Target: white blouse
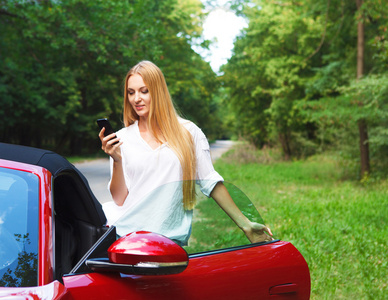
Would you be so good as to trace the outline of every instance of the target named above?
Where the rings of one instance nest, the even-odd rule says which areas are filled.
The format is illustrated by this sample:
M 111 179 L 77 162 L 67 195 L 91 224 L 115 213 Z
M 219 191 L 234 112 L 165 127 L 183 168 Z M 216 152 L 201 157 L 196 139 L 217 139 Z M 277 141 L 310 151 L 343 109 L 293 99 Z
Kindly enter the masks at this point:
M 190 234 L 192 215 L 192 211 L 183 210 L 181 182 L 182 178 L 182 170 L 179 159 L 166 143 L 153 150 L 141 137 L 137 120 L 135 123 L 116 132 L 123 143 L 121 147 L 123 168 L 125 180 L 128 190 L 128 195 L 122 207 L 118 206 L 112 201 L 104 204 L 103 208 L 109 225 L 115 224 L 118 235 L 124 235 L 133 231 L 144 230 L 155 232 L 166 236 L 182 244 L 186 244 Z M 208 198 L 217 182 L 223 181 L 222 177 L 215 171 L 211 160 L 209 144 L 203 132 L 192 122 L 180 119 L 181 124 L 192 134 L 196 152 L 197 164 L 196 180 L 202 191 Z M 111 173 L 113 166 L 113 159 L 111 159 Z

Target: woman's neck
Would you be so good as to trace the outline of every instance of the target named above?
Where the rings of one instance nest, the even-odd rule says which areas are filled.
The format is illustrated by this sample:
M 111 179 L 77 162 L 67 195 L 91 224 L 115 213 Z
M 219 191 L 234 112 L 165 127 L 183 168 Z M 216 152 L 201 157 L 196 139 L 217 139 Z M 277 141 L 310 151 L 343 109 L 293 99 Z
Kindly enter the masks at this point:
M 149 132 L 151 131 L 149 127 L 148 120 L 149 119 L 144 118 L 140 118 L 138 121 L 138 126 L 140 131 L 143 132 Z
M 165 143 L 166 141 L 160 129 L 161 128 L 155 128 L 155 132 L 152 132 L 154 131 L 150 128 L 147 118 L 146 120 L 142 119 L 140 119 L 139 118 L 138 123 L 139 130 L 143 138 L 146 138 L 147 140 L 154 139 L 155 141 L 159 141 L 159 143 Z

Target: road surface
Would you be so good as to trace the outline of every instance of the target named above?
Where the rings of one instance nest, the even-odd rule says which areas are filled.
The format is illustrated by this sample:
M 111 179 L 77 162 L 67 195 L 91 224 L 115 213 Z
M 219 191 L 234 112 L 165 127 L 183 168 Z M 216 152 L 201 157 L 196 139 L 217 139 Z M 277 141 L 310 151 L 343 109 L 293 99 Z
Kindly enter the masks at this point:
M 109 159 L 97 159 L 99 160 L 88 161 L 74 164 L 83 174 L 87 179 L 92 190 L 97 199 L 102 203 L 112 200 L 109 191 L 107 190 L 107 186 L 110 176 L 109 163 Z M 232 147 L 234 143 L 233 141 L 224 141 L 218 140 L 210 145 L 211 154 L 213 162 L 217 159 L 221 157 L 223 153 L 224 153 Z

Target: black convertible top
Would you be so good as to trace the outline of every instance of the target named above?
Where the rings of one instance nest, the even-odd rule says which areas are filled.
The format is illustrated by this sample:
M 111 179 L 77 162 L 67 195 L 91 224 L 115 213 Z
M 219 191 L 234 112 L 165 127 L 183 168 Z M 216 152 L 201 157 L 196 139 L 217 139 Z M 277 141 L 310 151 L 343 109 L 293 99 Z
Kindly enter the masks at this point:
M 84 211 L 87 216 L 81 217 L 81 219 L 87 218 L 90 221 L 96 225 L 104 225 L 106 222 L 106 218 L 103 212 L 101 204 L 98 201 L 91 190 L 87 180 L 84 176 L 78 169 L 62 156 L 52 151 L 24 146 L 2 143 L 0 143 L 0 159 L 2 159 L 40 166 L 50 171 L 54 178 L 60 178 L 62 179 L 57 181 L 62 183 L 61 192 L 59 196 L 64 198 L 63 193 L 73 193 L 66 198 L 66 202 L 74 201 L 74 194 L 78 193 L 76 198 L 83 203 Z M 77 203 L 78 208 L 80 203 Z M 62 178 L 69 178 L 65 180 Z
M 53 175 L 55 177 L 64 170 L 73 170 L 77 172 L 76 168 L 63 157 L 56 153 L 51 151 L 47 150 L 24 146 L 4 143 L 0 143 L 0 159 L 9 160 L 24 163 L 40 166 L 45 168 L 50 171 Z

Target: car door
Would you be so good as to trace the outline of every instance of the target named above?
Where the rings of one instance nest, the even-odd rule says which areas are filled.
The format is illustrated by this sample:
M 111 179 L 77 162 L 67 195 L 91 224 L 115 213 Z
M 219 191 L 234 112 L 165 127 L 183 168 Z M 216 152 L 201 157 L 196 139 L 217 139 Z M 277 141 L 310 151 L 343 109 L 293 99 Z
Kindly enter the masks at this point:
M 266 242 L 251 244 L 221 209 L 216 206 L 213 200 L 206 198 L 199 199 L 194 215 L 198 216 L 193 220 L 192 231 L 189 244 L 185 249 L 189 255 L 188 267 L 182 273 L 171 275 L 134 275 L 117 272 L 95 272 L 82 274 L 86 269 L 81 269 L 63 277 L 64 285 L 75 299 L 83 299 L 87 298 L 100 299 L 244 299 L 309 299 L 310 291 L 310 279 L 308 267 L 303 257 L 291 243 L 277 240 Z M 232 185 L 227 185 L 228 190 L 241 210 L 253 221 L 264 223 L 254 206 L 242 192 Z
M 309 299 L 310 288 L 308 270 L 307 266 L 302 256 L 289 242 L 273 242 L 263 245 L 259 245 L 238 249 L 223 250 L 217 253 L 205 253 L 191 256 L 186 270 L 179 274 L 173 275 L 159 275 L 151 276 L 127 275 L 120 273 L 93 273 L 64 276 L 64 285 L 75 299 L 83 299 L 87 298 L 100 299 L 245 299 Z

